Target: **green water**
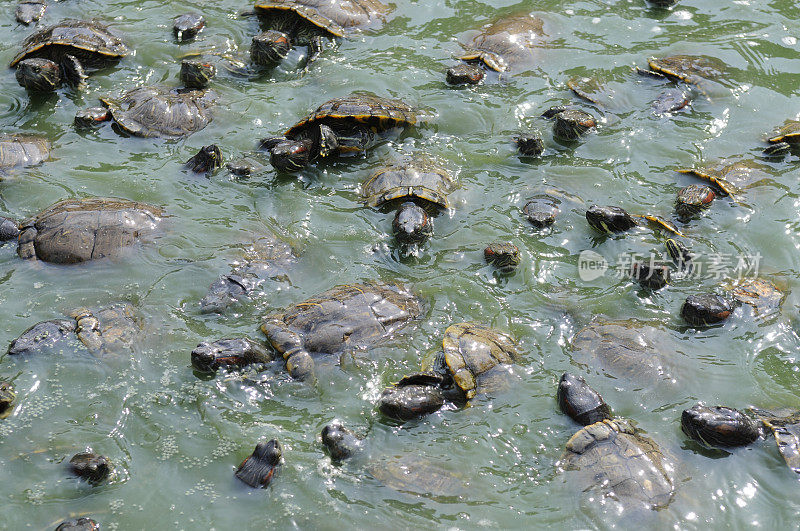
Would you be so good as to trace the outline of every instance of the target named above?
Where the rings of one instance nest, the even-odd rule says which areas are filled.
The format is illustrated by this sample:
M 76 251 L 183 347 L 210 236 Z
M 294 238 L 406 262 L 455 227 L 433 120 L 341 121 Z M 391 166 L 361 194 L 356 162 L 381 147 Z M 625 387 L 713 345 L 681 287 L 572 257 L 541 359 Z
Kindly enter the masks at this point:
M 720 2 L 684 0 L 671 10 L 650 9 L 643 1 L 523 2 L 398 2 L 385 27 L 325 51 L 304 76 L 288 68 L 251 82 L 222 75 L 215 85 L 221 103 L 209 128 L 177 142 L 119 137 L 110 127 L 78 133 L 71 124 L 75 112 L 102 97 L 145 83 L 177 84 L 177 57 L 201 47 L 245 53 L 258 24 L 235 14 L 247 5 L 228 0 L 204 2 L 66 0 L 51 5 L 43 23 L 73 17 L 102 19 L 123 34 L 136 53 L 90 79 L 87 91 L 30 98 L 7 70 L 0 80 L 0 130 L 44 134 L 53 142 L 53 161 L 18 172 L 0 184 L 0 210 L 19 219 L 69 196 L 115 196 L 157 204 L 169 211 L 168 231 L 157 242 L 121 260 L 66 267 L 21 262 L 10 245 L 0 249 L 1 346 L 36 322 L 59 317 L 68 309 L 125 300 L 134 303 L 146 320 L 147 335 L 130 358 L 99 361 L 83 353 L 0 360 L 0 375 L 13 380 L 19 396 L 12 416 L 0 422 L 0 529 L 48 528 L 70 514 L 90 514 L 108 529 L 181 528 L 500 527 L 610 528 L 620 522 L 612 507 L 581 493 L 555 465 L 576 425 L 556 409 L 555 384 L 566 369 L 585 376 L 620 416 L 630 418 L 675 459 L 677 492 L 671 506 L 644 519 L 646 526 L 765 528 L 796 525 L 800 502 L 797 476 L 784 465 L 772 438 L 727 456 L 699 452 L 680 431 L 680 411 L 694 404 L 800 408 L 797 322 L 800 235 L 797 156 L 765 164 L 772 179 L 746 191 L 738 205 L 721 197 L 703 217 L 682 227 L 694 253 L 760 257 L 760 270 L 789 293 L 779 314 L 755 322 L 740 311 L 725 325 L 700 332 L 685 329 L 677 311 L 688 294 L 718 289 L 724 278 L 681 279 L 652 296 L 610 273 L 587 283 L 577 277 L 578 254 L 591 248 L 612 262 L 622 252 L 663 252 L 661 237 L 646 231 L 601 240 L 587 227 L 580 204 L 565 209 L 552 230 L 535 232 L 520 213 L 528 197 L 542 184 L 566 190 L 590 203 L 619 205 L 633 212 L 671 216 L 676 190 L 695 181 L 672 170 L 725 157 L 758 158 L 766 132 L 799 112 L 798 8 L 789 0 Z M 330 369 L 314 388 L 277 374 L 256 385 L 226 374 L 202 380 L 190 368 L 189 352 L 202 340 L 243 335 L 259 339 L 259 317 L 341 283 L 372 279 L 405 281 L 431 302 L 425 319 L 343 367 Z M 208 177 L 186 173 L 180 165 L 205 144 L 218 143 L 229 160 L 249 152 L 260 138 L 281 132 L 321 102 L 356 90 L 401 98 L 435 113 L 431 125 L 357 157 L 304 171 L 294 178 L 267 173 L 236 181 L 224 169 Z M 447 411 L 398 427 L 379 418 L 372 405 L 384 386 L 418 367 L 420 358 L 437 347 L 449 323 L 476 320 L 512 332 L 525 354 L 515 389 L 461 411 Z M 436 219 L 436 236 L 414 257 L 400 258 L 390 235 L 391 215 L 362 207 L 358 186 L 370 173 L 396 157 L 421 151 L 440 157 L 459 182 L 451 210 Z M 461 34 L 501 16 L 535 8 L 549 34 L 534 69 L 503 82 L 456 90 L 442 81 Z M 356 463 L 333 466 L 319 443 L 319 431 L 335 417 L 369 437 L 374 447 L 391 455 L 420 454 L 469 479 L 471 489 L 460 497 L 421 496 L 385 488 Z M 637 320 L 663 329 L 669 378 L 652 383 L 611 378 L 598 365 L 573 362 L 568 343 L 575 331 L 593 315 Z M 288 281 L 267 282 L 258 299 L 223 316 L 199 315 L 196 302 L 248 242 L 268 230 L 277 231 L 303 252 Z M 729 67 L 724 82 L 673 117 L 654 117 L 649 106 L 665 86 L 630 73 L 650 57 L 677 53 L 705 54 L 724 60 Z M 611 109 L 581 104 L 599 118 L 599 128 L 574 147 L 555 143 L 539 114 L 554 105 L 577 101 L 565 86 L 571 76 L 601 74 L 616 93 Z M 249 490 L 234 479 L 233 470 L 260 440 L 276 437 L 285 447 L 283 472 L 268 490 Z M 65 476 L 65 460 L 88 446 L 116 463 L 111 483 L 93 488 Z M 484 265 L 481 250 L 494 239 L 510 240 L 520 247 L 523 263 L 515 275 L 499 279 Z M 31 30 L 13 23 L 13 2 L 4 2 L 0 33 L 0 63 L 8 63 Z M 177 45 L 171 35 L 171 17 L 191 9 L 204 13 L 209 25 L 194 43 Z M 516 158 L 509 137 L 530 127 L 542 129 L 549 150 L 533 164 Z

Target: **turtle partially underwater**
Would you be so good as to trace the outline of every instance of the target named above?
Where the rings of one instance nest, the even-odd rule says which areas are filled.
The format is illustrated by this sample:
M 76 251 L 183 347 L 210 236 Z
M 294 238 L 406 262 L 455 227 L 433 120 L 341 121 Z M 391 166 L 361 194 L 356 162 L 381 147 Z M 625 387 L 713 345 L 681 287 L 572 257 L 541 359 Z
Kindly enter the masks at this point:
M 786 294 L 776 286 L 774 282 L 764 278 L 751 278 L 742 280 L 730 289 L 730 295 L 736 302 L 751 306 L 755 315 L 765 315 L 778 310 L 786 297 Z
M 138 241 L 146 241 L 156 234 L 161 225 L 164 212 L 158 207 L 123 199 L 90 197 L 81 199 L 69 199 L 58 202 L 20 224 L 7 218 L 0 218 L 0 241 L 18 240 L 18 255 L 22 258 L 62 264 L 71 264 L 118 255 L 122 250 L 133 245 Z
M 16 67 L 16 78 L 20 85 L 31 91 L 53 91 L 64 82 L 80 88 L 86 78 L 85 69 L 98 69 L 114 65 L 130 51 L 121 38 L 100 22 L 66 19 L 57 24 L 42 29 L 31 35 L 22 42 L 22 50 L 11 60 L 10 67 Z
M 508 334 L 478 323 L 459 323 L 449 326 L 445 331 L 442 346 L 429 371 L 406 376 L 393 386 L 385 389 L 379 400 L 378 407 L 385 416 L 399 420 L 407 420 L 431 413 L 439 409 L 447 402 L 462 406 L 477 396 L 502 389 L 507 385 L 511 367 L 521 357 L 514 339 Z
M 30 355 L 62 349 L 72 349 L 76 346 L 85 347 L 92 355 L 100 356 L 122 352 L 130 349 L 142 330 L 142 319 L 130 303 L 119 303 L 95 309 L 79 308 L 69 311 L 66 319 L 55 319 L 41 322 L 32 326 L 11 343 L 8 348 L 8 355 Z
M 792 148 L 800 144 L 800 121 L 796 120 L 786 120 L 783 126 L 777 129 L 774 134 L 770 136 L 767 140 L 771 145 L 763 151 L 765 154 L 771 156 L 779 156 L 784 155 L 790 152 Z
M 446 77 L 449 84 L 477 84 L 483 80 L 487 70 L 500 73 L 521 71 L 532 66 L 535 61 L 535 48 L 540 47 L 545 36 L 543 20 L 526 12 L 503 18 L 485 27 L 467 42 L 461 44 L 465 51 L 457 57 L 463 62 L 448 69 Z
M 258 36 L 258 42 L 254 39 L 251 55 L 255 63 L 267 66 L 276 64 L 285 58 L 292 48 L 299 45 L 308 47 L 307 61 L 313 61 L 322 50 L 324 39 L 344 38 L 360 30 L 376 26 L 391 8 L 377 0 L 255 0 L 254 11 L 259 18 L 263 32 Z
M 588 224 L 594 229 L 603 233 L 613 233 L 624 232 L 640 225 L 635 218 L 641 219 L 659 229 L 664 230 L 679 236 L 684 236 L 675 225 L 661 217 L 648 214 L 642 215 L 630 214 L 625 210 L 620 207 L 612 206 L 603 206 L 591 205 L 586 212 L 586 219 Z
M 321 433 L 322 442 L 334 462 L 350 461 L 360 462 L 371 476 L 384 485 L 396 491 L 433 496 L 457 496 L 466 494 L 469 489 L 469 481 L 434 461 L 425 459 L 416 453 L 405 453 L 401 455 L 387 455 L 372 448 L 368 441 L 358 436 L 338 421 L 334 421 L 324 427 Z
M 639 70 L 639 73 L 651 76 L 665 77 L 674 81 L 681 81 L 697 87 L 701 91 L 705 92 L 710 82 L 721 80 L 727 69 L 724 62 L 714 57 L 687 55 L 674 55 L 661 58 L 652 58 L 647 61 L 651 71 Z
M 579 484 L 579 491 L 598 491 L 602 496 L 615 499 L 625 508 L 659 509 L 668 506 L 674 496 L 675 484 L 672 475 L 672 465 L 653 440 L 640 433 L 627 421 L 620 419 L 606 419 L 584 427 L 574 434 L 566 444 L 565 451 L 558 464 L 561 469 L 568 471 Z
M 264 140 L 261 144 L 270 151 L 272 164 L 277 170 L 288 171 L 297 171 L 319 158 L 355 152 L 363 152 L 377 143 L 380 134 L 415 125 L 421 117 L 418 110 L 399 100 L 384 98 L 368 94 L 357 93 L 345 97 L 335 98 L 324 103 L 309 115 L 290 128 L 283 137 L 275 137 Z
M 0 174 L 15 167 L 24 167 L 37 165 L 49 158 L 51 147 L 50 141 L 43 137 L 32 135 L 22 135 L 0 134 Z
M 314 376 L 314 355 L 335 354 L 347 349 L 372 345 L 386 339 L 411 321 L 421 316 L 424 310 L 423 301 L 401 283 L 371 282 L 362 284 L 340 285 L 309 299 L 290 306 L 283 311 L 267 315 L 261 328 L 272 346 L 286 361 L 286 369 L 294 378 L 308 379 Z
M 29 25 L 40 20 L 44 16 L 47 6 L 46 0 L 21 0 L 17 5 L 15 9 L 15 18 L 17 22 L 25 25 Z
M 208 292 L 200 301 L 201 313 L 220 313 L 238 301 L 247 300 L 256 289 L 268 278 L 285 278 L 288 271 L 295 262 L 296 258 L 292 246 L 269 233 L 259 238 L 245 250 L 241 259 L 233 264 L 230 273 L 221 275 L 211 286 Z
M 12 384 L 9 382 L 0 380 L 0 419 L 8 417 L 11 413 L 13 409 L 13 403 L 16 397 Z
M 362 194 L 366 199 L 367 205 L 374 207 L 389 206 L 394 207 L 399 205 L 393 224 L 393 232 L 397 240 L 402 243 L 422 243 L 433 233 L 433 223 L 430 217 L 443 209 L 449 208 L 448 195 L 456 186 L 448 171 L 429 157 L 418 156 L 411 159 L 380 169 L 367 179 L 362 188 Z
M 113 119 L 114 123 L 123 134 L 145 137 L 181 138 L 201 130 L 212 121 L 211 109 L 216 100 L 216 94 L 211 91 L 201 90 L 180 89 L 157 86 L 142 86 L 127 91 L 119 98 L 99 98 L 105 107 L 94 107 L 81 111 L 76 116 L 75 121 L 78 126 L 92 125 Z
M 721 159 L 698 168 L 678 169 L 679 173 L 692 175 L 711 183 L 722 196 L 730 196 L 734 198 L 744 189 L 757 185 L 767 180 L 771 177 L 764 166 L 754 161 L 748 160 L 733 161 L 728 159 Z

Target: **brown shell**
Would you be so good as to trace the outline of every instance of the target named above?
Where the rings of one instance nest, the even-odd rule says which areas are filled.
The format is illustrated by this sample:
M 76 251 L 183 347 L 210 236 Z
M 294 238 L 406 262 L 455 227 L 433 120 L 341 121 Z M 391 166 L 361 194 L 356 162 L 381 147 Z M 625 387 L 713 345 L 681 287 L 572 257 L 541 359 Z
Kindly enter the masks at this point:
M 543 21 L 537 17 L 525 13 L 511 16 L 501 19 L 487 26 L 467 43 L 462 45 L 466 51 L 458 59 L 474 62 L 480 62 L 490 69 L 501 72 L 532 64 L 535 60 L 533 49 L 541 45 L 544 36 Z
M 783 142 L 792 143 L 796 143 L 800 142 L 800 121 L 794 120 L 787 120 L 782 127 L 777 130 L 777 135 L 768 139 L 768 142 L 773 143 Z
M 163 212 L 160 208 L 138 202 L 112 198 L 87 198 L 64 200 L 53 205 L 34 217 L 22 222 L 18 253 L 24 259 L 36 259 L 55 263 L 72 264 L 115 255 L 124 248 L 133 245 L 138 239 L 145 239 L 157 231 L 162 220 Z
M 133 89 L 127 92 L 120 99 L 101 98 L 101 102 L 110 110 L 113 118 L 120 127 L 129 134 L 144 137 L 162 137 L 175 138 L 187 136 L 204 128 L 212 121 L 211 106 L 216 98 L 213 93 L 201 90 L 178 90 L 161 87 L 146 86 Z
M 49 140 L 42 137 L 27 135 L 0 135 L 0 169 L 5 169 L 14 167 L 31 166 L 38 164 L 48 159 L 51 147 Z
M 351 30 L 368 27 L 380 19 L 382 15 L 391 9 L 377 0 L 267 0 L 265 1 L 257 1 L 254 7 L 256 14 L 266 16 L 275 13 L 290 11 L 310 23 L 328 32 L 334 37 L 345 37 Z
M 104 25 L 93 21 L 71 20 L 65 20 L 55 25 L 44 28 L 31 35 L 22 42 L 22 49 L 11 62 L 9 66 L 13 67 L 20 61 L 27 58 L 41 57 L 58 61 L 65 54 L 74 55 L 80 60 L 84 67 L 99 68 L 111 65 L 129 53 L 129 49 L 119 37 L 113 33 Z
M 381 169 L 372 175 L 363 186 L 362 193 L 366 198 L 369 206 L 376 207 L 393 200 L 404 198 L 416 198 L 423 199 L 443 208 L 449 208 L 447 196 L 455 187 L 452 177 L 445 169 L 426 157 L 416 157 L 411 160 Z
M 753 307 L 756 314 L 761 314 L 770 312 L 779 308 L 783 302 L 786 295 L 772 282 L 766 279 L 758 278 L 744 280 L 731 290 L 731 294 L 734 299 L 743 304 L 747 304 Z
M 417 110 L 399 100 L 383 98 L 367 94 L 354 94 L 345 97 L 335 98 L 324 103 L 308 116 L 297 123 L 285 133 L 286 137 L 292 139 L 299 134 L 311 124 L 320 121 L 337 121 L 354 122 L 365 125 L 374 131 L 380 133 L 396 127 L 403 127 L 416 124 L 418 119 Z
M 725 70 L 725 64 L 718 59 L 712 57 L 683 55 L 677 55 L 661 58 L 654 58 L 647 60 L 651 69 L 674 79 L 680 80 L 692 84 L 701 84 L 705 80 L 713 80 L 722 76 Z
M 736 195 L 740 190 L 757 183 L 770 177 L 762 165 L 754 161 L 745 160 L 741 161 L 734 161 L 723 159 L 711 163 L 703 167 L 676 170 L 680 173 L 693 175 L 714 184 L 724 195 Z

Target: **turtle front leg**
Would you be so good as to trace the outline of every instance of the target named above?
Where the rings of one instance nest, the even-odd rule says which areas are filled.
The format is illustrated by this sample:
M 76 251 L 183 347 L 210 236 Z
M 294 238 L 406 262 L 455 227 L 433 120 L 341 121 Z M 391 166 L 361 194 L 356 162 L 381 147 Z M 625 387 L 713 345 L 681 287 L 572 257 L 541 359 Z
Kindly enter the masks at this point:
M 321 53 L 324 47 L 324 43 L 322 35 L 316 35 L 310 39 L 308 46 L 308 52 L 304 67 L 307 70 L 311 63 L 317 59 Z
M 262 332 L 266 335 L 270 343 L 277 352 L 281 353 L 286 363 L 286 369 L 293 378 L 300 380 L 313 380 L 315 362 L 304 346 L 303 341 L 299 334 L 287 327 L 283 321 L 277 319 L 273 319 L 263 323 L 261 327 Z
M 63 59 L 60 65 L 62 70 L 62 75 L 65 81 L 71 86 L 77 90 L 81 90 L 86 88 L 86 82 L 87 76 L 82 65 L 77 58 L 71 55 L 66 55 Z

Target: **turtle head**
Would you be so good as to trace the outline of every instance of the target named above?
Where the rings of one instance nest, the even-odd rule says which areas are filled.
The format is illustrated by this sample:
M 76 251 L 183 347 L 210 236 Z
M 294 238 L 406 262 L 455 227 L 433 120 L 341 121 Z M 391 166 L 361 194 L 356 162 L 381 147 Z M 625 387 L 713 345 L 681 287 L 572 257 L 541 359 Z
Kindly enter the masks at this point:
M 261 66 L 273 66 L 285 59 L 292 46 L 291 40 L 287 34 L 276 30 L 269 30 L 256 35 L 252 40 L 250 52 L 252 62 Z
M 454 85 L 461 85 L 468 84 L 475 85 L 480 83 L 485 78 L 485 71 L 480 65 L 473 63 L 461 63 L 448 69 L 446 77 L 448 83 Z
M 76 476 L 93 484 L 98 483 L 107 478 L 111 470 L 111 465 L 108 459 L 104 456 L 89 452 L 77 454 L 71 458 L 69 464 L 71 472 Z
M 111 113 L 107 108 L 98 106 L 85 109 L 77 112 L 74 120 L 75 126 L 82 128 L 89 128 L 111 119 Z
M 254 358 L 252 350 L 252 343 L 246 340 L 238 339 L 223 339 L 212 342 L 202 341 L 191 353 L 191 363 L 196 370 L 203 372 L 214 372 L 221 367 L 226 366 L 239 366 L 247 364 L 248 361 Z
M 17 65 L 16 76 L 19 85 L 33 92 L 51 92 L 57 89 L 62 83 L 63 79 L 61 67 L 55 62 L 47 59 L 39 58 L 32 58 L 20 61 Z
M 180 79 L 186 88 L 195 89 L 202 89 L 207 87 L 210 82 L 216 75 L 216 66 L 210 62 L 198 59 L 186 59 L 181 62 Z
M 208 172 L 220 167 L 223 159 L 221 150 L 217 145 L 212 144 L 207 146 L 203 146 L 196 155 L 195 155 L 187 161 L 186 166 L 196 173 L 203 173 Z
M 587 223 L 596 230 L 605 233 L 613 233 L 626 231 L 637 225 L 637 224 L 627 211 L 619 207 L 613 206 L 602 206 L 592 205 L 586 212 Z
M 252 454 L 243 461 L 235 473 L 236 477 L 248 485 L 255 488 L 265 488 L 270 484 L 277 471 L 277 467 L 281 464 L 282 452 L 282 448 L 280 444 L 275 438 L 265 443 L 258 443 Z
M 16 397 L 12 385 L 7 382 L 0 382 L 0 418 L 4 418 L 8 416 L 12 409 L 12 405 Z
M 696 441 L 708 447 L 730 447 L 750 444 L 756 440 L 760 435 L 758 423 L 738 410 L 722 406 L 710 407 L 698 404 L 683 411 L 681 418 L 681 427 L 683 432 Z
M 272 146 L 270 160 L 272 165 L 276 170 L 290 172 L 298 171 L 308 165 L 311 160 L 311 155 L 313 144 L 310 140 L 297 141 L 291 140 L 286 140 Z
M 404 244 L 421 243 L 428 239 L 433 233 L 433 221 L 427 212 L 421 207 L 412 202 L 405 202 L 400 207 L 393 221 L 392 225 L 393 233 L 398 242 Z
M 445 399 L 444 380 L 440 375 L 427 373 L 417 373 L 405 377 L 393 386 L 384 390 L 378 401 L 378 409 L 385 416 L 396 420 L 405 421 L 424 416 L 443 408 Z
M 363 441 L 343 425 L 338 420 L 334 420 L 333 422 L 325 426 L 321 433 L 322 443 L 327 449 L 332 459 L 336 461 L 341 461 L 349 458 L 362 449 L 364 445 Z
M 19 236 L 20 232 L 18 223 L 14 220 L 9 218 L 0 217 L 0 243 L 8 241 L 17 240 Z

